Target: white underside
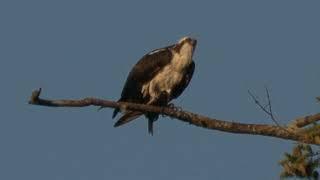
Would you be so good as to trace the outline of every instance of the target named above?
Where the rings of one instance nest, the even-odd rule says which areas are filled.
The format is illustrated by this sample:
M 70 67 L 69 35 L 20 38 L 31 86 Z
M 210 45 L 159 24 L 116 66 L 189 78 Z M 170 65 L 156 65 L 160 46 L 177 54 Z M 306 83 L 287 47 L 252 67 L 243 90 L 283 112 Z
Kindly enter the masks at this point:
M 142 93 L 144 97 L 145 97 L 149 95 L 150 97 L 148 104 L 152 104 L 160 95 L 163 91 L 170 95 L 172 90 L 178 83 L 179 85 L 182 79 L 185 74 L 185 70 L 187 66 L 189 66 L 192 61 L 192 55 L 184 56 L 178 55 L 180 54 L 175 53 L 173 57 L 173 59 L 169 65 L 168 65 L 158 74 L 149 82 L 143 85 L 142 89 Z

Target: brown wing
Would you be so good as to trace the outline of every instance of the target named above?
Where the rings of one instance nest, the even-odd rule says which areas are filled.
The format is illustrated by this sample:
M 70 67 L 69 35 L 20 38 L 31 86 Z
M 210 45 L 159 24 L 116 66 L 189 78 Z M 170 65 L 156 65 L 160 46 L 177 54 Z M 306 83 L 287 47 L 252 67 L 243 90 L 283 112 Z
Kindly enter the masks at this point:
M 192 62 L 188 68 L 187 67 L 186 73 L 182 80 L 180 84 L 179 84 L 173 88 L 172 93 L 170 99 L 170 100 L 178 98 L 189 84 L 193 75 L 195 67 L 195 64 L 193 60 Z
M 128 101 L 141 102 L 143 101 L 141 91 L 142 87 L 145 83 L 149 81 L 166 65 L 171 61 L 173 55 L 169 47 L 166 47 L 166 48 L 155 50 L 144 56 L 143 56 L 133 68 L 129 74 L 123 89 L 120 100 L 124 101 Z
M 122 91 L 120 101 L 140 103 L 144 103 L 148 101 L 150 97 L 143 97 L 141 90 L 143 85 L 150 80 L 166 65 L 171 61 L 173 55 L 170 48 L 174 46 L 169 46 L 164 48 L 155 50 L 142 57 L 132 69 L 127 78 L 126 82 Z M 113 115 L 114 118 L 120 109 L 115 109 Z

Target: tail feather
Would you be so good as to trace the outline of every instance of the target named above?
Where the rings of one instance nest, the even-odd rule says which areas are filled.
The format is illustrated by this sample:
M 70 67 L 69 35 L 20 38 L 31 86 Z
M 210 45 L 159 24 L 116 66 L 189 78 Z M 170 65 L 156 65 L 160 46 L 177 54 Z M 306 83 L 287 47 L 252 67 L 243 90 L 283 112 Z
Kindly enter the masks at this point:
M 134 111 L 128 111 L 130 112 L 126 112 L 114 125 L 114 127 L 118 127 L 131 121 L 137 118 L 143 114 L 142 112 Z
M 153 124 L 154 120 L 150 119 L 148 119 L 148 131 L 150 135 L 153 135 Z
M 115 108 L 113 112 L 112 118 L 114 119 L 120 110 L 119 108 Z

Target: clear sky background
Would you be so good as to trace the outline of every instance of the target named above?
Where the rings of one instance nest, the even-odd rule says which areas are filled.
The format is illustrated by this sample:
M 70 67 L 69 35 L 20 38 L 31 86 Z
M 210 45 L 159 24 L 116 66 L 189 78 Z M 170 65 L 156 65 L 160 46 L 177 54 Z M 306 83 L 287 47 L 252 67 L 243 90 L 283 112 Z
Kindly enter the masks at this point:
M 281 168 L 278 163 L 284 152 L 289 151 L 295 142 L 259 136 L 231 134 L 199 128 L 170 118 L 160 118 L 155 124 L 155 136 L 148 135 L 146 119 L 141 118 L 121 128 L 113 128 L 112 109 L 107 109 L 97 112 L 97 107 L 75 108 L 52 108 L 28 105 L 27 101 L 33 89 L 43 87 L 42 97 L 51 98 L 79 98 L 91 96 L 114 100 L 118 99 L 128 72 L 138 59 L 151 50 L 173 44 L 180 38 L 187 35 L 198 39 L 198 44 L 195 54 L 196 71 L 189 87 L 175 103 L 187 110 L 216 118 L 247 123 L 272 123 L 270 119 L 257 107 L 247 93 L 248 88 L 264 100 L 264 85 L 270 88 L 273 108 L 280 123 L 284 124 L 297 117 L 319 112 L 320 105 L 316 103 L 315 97 L 320 95 L 320 44 L 319 1 L 283 0 L 261 1 L 257 0 L 185 1 L 81 1 L 64 0 L 60 1 L 0 1 L 0 78 L 1 82 L 0 157 L 0 179 L 13 180 L 19 179 L 48 180 L 136 179 L 143 180 L 182 179 L 186 180 L 201 179 L 259 179 L 263 180 L 278 179 Z

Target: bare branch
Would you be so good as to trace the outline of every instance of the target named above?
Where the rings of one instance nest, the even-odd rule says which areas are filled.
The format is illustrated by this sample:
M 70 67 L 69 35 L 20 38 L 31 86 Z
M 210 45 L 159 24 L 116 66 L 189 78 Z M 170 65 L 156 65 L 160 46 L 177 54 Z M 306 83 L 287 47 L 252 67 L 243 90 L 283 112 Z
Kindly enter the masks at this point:
M 260 103 L 258 99 L 252 94 L 250 90 L 248 90 L 249 95 L 251 96 L 254 101 L 259 107 L 262 110 L 268 115 L 269 115 L 272 120 L 277 126 L 281 127 L 282 126 L 278 123 L 273 114 L 272 108 L 271 101 L 268 89 L 267 90 L 267 86 L 265 89 L 266 91 L 268 102 L 269 103 L 264 106 Z
M 307 126 L 316 122 L 320 120 L 320 113 L 318 113 L 316 114 L 307 116 L 298 118 L 291 123 L 290 122 L 290 126 L 295 126 L 297 128 L 301 128 Z
M 226 121 L 220 120 L 181 110 L 182 111 L 177 111 L 176 109 L 167 107 L 162 107 L 140 104 L 131 103 L 123 102 L 117 102 L 105 100 L 94 98 L 86 98 L 78 100 L 52 100 L 44 99 L 40 98 L 41 89 L 34 91 L 30 99 L 29 104 L 46 106 L 57 107 L 83 107 L 92 105 L 95 106 L 100 106 L 112 108 L 118 108 L 136 111 L 157 113 L 169 116 L 176 119 L 201 127 L 209 129 L 222 131 L 231 133 L 244 134 L 258 135 L 267 136 L 290 140 L 301 142 L 309 144 L 316 144 L 320 145 L 320 140 L 316 138 L 309 137 L 296 131 L 272 125 L 258 124 L 252 124 L 238 123 L 231 121 Z M 318 120 L 320 120 L 320 116 L 319 114 Z

